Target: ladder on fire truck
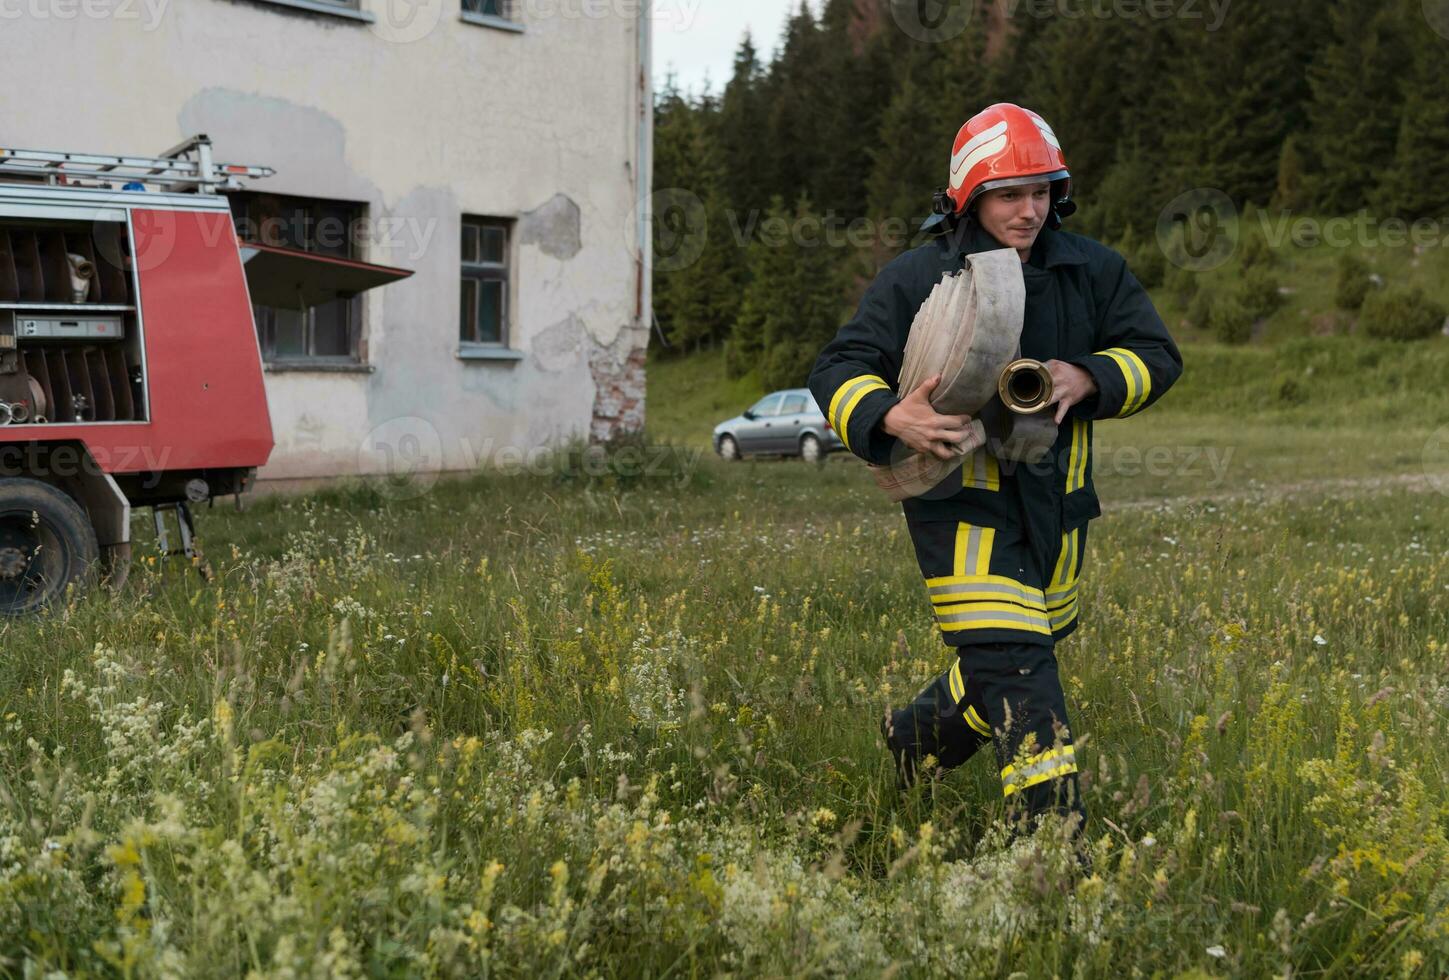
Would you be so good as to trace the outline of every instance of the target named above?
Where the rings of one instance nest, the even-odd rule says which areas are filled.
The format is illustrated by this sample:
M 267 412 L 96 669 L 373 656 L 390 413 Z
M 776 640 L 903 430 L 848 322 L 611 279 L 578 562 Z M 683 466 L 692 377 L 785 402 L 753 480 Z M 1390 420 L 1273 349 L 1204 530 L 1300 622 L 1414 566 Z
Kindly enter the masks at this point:
M 215 163 L 211 139 L 199 133 L 158 157 L 116 156 L 0 148 L 0 174 L 40 181 L 52 185 L 75 186 L 96 186 L 90 182 L 151 185 L 168 192 L 188 192 L 211 194 L 242 189 L 239 178 L 263 178 L 276 173 L 272 168 Z

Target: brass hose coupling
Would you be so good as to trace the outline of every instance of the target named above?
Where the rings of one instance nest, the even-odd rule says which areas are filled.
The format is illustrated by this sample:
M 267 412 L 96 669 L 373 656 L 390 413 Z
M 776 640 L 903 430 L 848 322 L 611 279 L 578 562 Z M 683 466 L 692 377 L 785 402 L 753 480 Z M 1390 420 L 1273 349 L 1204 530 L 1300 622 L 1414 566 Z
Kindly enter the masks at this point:
M 1001 373 L 998 385 L 998 391 L 1003 403 L 1014 413 L 1028 415 L 1036 413 L 1051 403 L 1053 394 L 1053 380 L 1050 372 L 1043 363 L 1033 359 L 1021 358 L 1009 363 Z

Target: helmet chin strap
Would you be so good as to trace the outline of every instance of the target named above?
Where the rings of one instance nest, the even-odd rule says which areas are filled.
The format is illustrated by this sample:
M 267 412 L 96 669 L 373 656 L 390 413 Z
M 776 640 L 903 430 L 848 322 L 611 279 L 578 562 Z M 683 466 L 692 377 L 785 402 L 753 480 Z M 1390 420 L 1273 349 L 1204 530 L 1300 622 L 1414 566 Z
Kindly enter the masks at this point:
M 1077 204 L 1068 197 L 1054 197 L 1047 218 L 1047 224 L 1054 231 L 1061 230 L 1063 219 L 1071 217 L 1077 210 Z M 1053 184 L 1054 196 L 1061 185 L 1060 181 Z
M 957 225 L 961 217 L 953 214 L 953 205 L 947 191 L 943 188 L 934 192 L 931 214 L 918 230 L 918 234 L 939 235 L 949 232 Z

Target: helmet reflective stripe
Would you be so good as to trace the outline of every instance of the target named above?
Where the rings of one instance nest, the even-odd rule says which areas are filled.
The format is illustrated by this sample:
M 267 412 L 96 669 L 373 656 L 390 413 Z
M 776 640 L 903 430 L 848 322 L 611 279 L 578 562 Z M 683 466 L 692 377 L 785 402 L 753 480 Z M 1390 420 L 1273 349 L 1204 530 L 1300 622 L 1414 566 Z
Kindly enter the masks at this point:
M 973 167 L 987 157 L 997 154 L 1006 148 L 1008 123 L 1004 120 L 970 139 L 953 157 L 951 171 L 951 182 L 953 189 L 959 189 Z
M 1046 140 L 1056 149 L 1061 150 L 1061 145 L 1053 130 L 1050 126 L 1041 116 L 1030 110 L 1025 110 L 1036 125 L 1038 129 Z

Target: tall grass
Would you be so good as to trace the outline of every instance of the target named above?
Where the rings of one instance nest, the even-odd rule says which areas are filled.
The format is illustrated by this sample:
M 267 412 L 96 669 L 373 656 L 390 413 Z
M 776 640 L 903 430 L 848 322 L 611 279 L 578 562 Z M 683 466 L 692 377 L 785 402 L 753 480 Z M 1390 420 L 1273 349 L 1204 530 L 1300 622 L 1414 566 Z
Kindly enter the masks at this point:
M 220 578 L 210 587 L 185 569 L 144 562 L 124 597 L 91 596 L 46 619 L 0 624 L 0 970 L 9 975 L 228 976 L 890 975 L 1441 976 L 1449 966 L 1449 661 L 1449 496 L 1420 487 L 1241 494 L 1120 509 L 1094 526 L 1082 629 L 1059 650 L 1085 767 L 1093 873 L 1075 877 L 1056 837 L 1003 844 L 999 782 L 985 758 L 906 794 L 896 791 L 874 722 L 947 664 L 899 516 L 854 465 L 725 464 L 709 459 L 626 484 L 565 476 L 477 476 L 404 502 L 362 485 L 206 515 L 201 529 Z

